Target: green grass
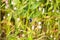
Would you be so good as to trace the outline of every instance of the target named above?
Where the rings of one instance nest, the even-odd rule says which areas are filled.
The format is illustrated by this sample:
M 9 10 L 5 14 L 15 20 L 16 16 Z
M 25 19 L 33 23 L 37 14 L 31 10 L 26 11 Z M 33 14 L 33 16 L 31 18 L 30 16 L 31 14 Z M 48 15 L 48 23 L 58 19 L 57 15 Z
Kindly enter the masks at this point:
M 0 9 L 0 16 L 1 14 L 0 19 L 1 19 L 0 22 L 1 26 L 0 27 L 0 40 L 60 40 L 60 0 L 5 0 L 7 1 L 3 0 L 0 0 L 0 6 L 1 4 Z

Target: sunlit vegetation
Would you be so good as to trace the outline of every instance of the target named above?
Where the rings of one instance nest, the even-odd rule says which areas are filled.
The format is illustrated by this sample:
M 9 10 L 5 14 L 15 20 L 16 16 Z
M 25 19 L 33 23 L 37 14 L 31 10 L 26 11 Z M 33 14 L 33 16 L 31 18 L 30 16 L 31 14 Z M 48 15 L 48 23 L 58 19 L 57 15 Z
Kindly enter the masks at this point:
M 0 40 L 60 40 L 60 0 L 0 0 Z

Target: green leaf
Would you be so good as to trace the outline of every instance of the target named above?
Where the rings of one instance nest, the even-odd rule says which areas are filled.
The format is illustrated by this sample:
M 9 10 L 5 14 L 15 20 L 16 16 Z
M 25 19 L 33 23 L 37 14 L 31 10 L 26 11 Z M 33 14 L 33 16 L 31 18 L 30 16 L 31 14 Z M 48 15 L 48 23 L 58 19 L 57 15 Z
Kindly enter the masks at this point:
M 39 1 L 38 3 L 34 3 L 31 7 L 32 10 L 36 9 L 40 4 Z

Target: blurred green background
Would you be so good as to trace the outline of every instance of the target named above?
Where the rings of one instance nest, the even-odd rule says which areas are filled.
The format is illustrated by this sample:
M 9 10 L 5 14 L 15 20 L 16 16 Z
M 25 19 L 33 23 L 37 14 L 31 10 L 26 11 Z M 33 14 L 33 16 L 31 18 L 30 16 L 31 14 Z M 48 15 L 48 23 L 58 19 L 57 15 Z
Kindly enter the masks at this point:
M 0 40 L 60 40 L 60 0 L 0 0 Z

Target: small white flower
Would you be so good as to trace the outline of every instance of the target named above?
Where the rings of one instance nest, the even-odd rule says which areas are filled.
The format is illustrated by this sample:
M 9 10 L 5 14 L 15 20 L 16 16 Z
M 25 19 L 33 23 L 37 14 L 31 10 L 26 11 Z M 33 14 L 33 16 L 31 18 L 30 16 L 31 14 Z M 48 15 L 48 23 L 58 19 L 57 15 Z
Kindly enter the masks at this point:
M 50 18 L 50 16 L 46 16 L 46 18 Z
M 34 27 L 36 26 L 32 26 L 32 30 L 34 30 Z
M 41 7 L 39 7 L 39 11 L 41 11 Z
M 7 17 L 3 16 L 3 20 L 4 19 Z
M 23 37 L 26 35 L 22 34 L 22 38 Z
M 38 2 L 40 0 L 35 0 Z
M 24 30 L 19 30 L 22 31 Z
M 4 1 L 6 2 L 7 5 L 8 3 L 8 1 Z
M 53 39 L 56 40 L 56 38 Z
M 51 1 L 53 0 L 48 0 Z
M 14 5 L 15 5 L 14 1 L 12 1 L 11 4 Z
M 42 14 L 45 12 L 45 9 L 43 7 Z
M 39 26 L 41 23 L 42 22 L 38 22 Z
M 10 14 L 6 14 L 9 16 L 10 16 Z
M 51 11 L 54 12 L 54 10 Z
M 14 7 L 14 11 L 15 10 L 18 8 Z
M 20 21 L 20 18 L 17 18 L 17 21 Z
M 39 25 L 39 26 L 36 27 L 40 29 L 43 27 Z
M 50 35 L 51 38 L 54 36 Z

